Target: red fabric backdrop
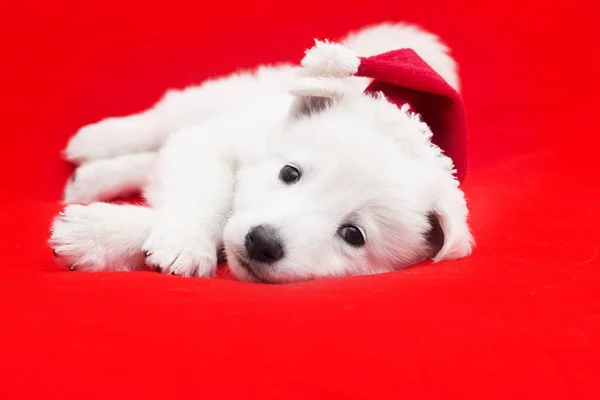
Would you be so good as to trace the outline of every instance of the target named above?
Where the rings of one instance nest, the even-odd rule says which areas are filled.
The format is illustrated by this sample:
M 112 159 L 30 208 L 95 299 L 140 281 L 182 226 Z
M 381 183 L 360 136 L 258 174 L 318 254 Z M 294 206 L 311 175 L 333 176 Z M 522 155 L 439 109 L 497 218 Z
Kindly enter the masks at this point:
M 595 1 L 535 2 L 508 0 L 490 2 L 429 0 L 413 2 L 373 0 L 361 9 L 344 0 L 288 2 L 278 1 L 232 2 L 66 1 L 3 0 L 0 5 L 0 166 L 3 197 L 0 201 L 0 398 L 73 399 L 112 398 L 319 398 L 437 398 L 600 398 L 600 320 L 598 116 L 600 25 Z M 60 209 L 57 200 L 70 169 L 58 158 L 59 151 L 77 127 L 105 116 L 137 111 L 153 103 L 166 88 L 181 86 L 262 62 L 298 61 L 314 37 L 335 38 L 350 28 L 384 20 L 409 20 L 441 34 L 452 47 L 461 66 L 470 132 L 470 169 L 465 183 L 478 247 L 473 257 L 457 262 L 414 268 L 391 274 L 279 286 L 247 284 L 227 279 L 187 279 L 147 272 L 124 274 L 88 274 L 59 270 L 45 244 L 50 218 Z

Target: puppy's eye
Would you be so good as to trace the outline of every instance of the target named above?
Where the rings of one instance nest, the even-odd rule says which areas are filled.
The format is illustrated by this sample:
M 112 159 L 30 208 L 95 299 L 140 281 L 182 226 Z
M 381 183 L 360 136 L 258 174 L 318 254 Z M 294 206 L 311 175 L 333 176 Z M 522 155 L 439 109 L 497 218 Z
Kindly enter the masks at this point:
M 290 185 L 298 182 L 301 176 L 301 173 L 299 169 L 292 165 L 286 165 L 280 170 L 279 179 L 283 182 Z
M 362 232 L 358 227 L 351 225 L 347 225 L 342 227 L 338 230 L 338 234 L 349 244 L 353 246 L 358 247 L 365 245 L 365 240 L 364 236 Z

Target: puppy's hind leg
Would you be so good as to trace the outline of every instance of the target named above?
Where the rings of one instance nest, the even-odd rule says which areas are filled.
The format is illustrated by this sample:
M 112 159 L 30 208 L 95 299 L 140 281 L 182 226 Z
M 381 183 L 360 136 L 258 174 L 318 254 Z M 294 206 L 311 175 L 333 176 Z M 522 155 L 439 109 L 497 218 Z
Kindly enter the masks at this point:
M 107 118 L 80 128 L 77 132 L 69 141 L 63 153 L 64 158 L 76 164 L 133 153 L 158 151 L 172 133 L 186 126 L 202 120 L 202 104 L 197 104 L 195 93 L 198 88 L 191 88 L 180 91 L 168 91 L 163 98 L 152 107 L 142 112 L 127 116 Z
M 113 158 L 87 162 L 77 168 L 71 179 L 67 182 L 64 192 L 64 202 L 86 204 L 96 201 L 107 201 L 119 197 L 139 193 L 146 182 L 154 166 L 157 156 L 157 152 L 147 152 L 120 156 Z
M 95 272 L 100 271 L 127 271 L 144 268 L 144 256 L 142 252 L 142 246 L 149 234 L 155 219 L 155 210 L 146 207 L 127 205 L 119 205 L 103 203 L 94 203 L 87 206 L 79 205 L 70 205 L 55 219 L 51 231 L 50 244 L 59 263 L 72 269 Z
M 95 123 L 87 125 L 79 129 L 75 135 L 71 137 L 63 153 L 65 159 L 76 164 L 81 164 L 96 160 L 134 153 L 157 151 L 168 135 L 167 127 L 162 123 L 160 113 L 152 109 L 145 112 L 125 117 L 115 117 L 107 118 Z
M 292 76 L 293 68 L 286 66 L 261 68 L 256 72 L 250 72 L 235 74 L 215 80 L 209 80 L 198 86 L 193 86 L 180 90 L 168 90 L 160 101 L 146 111 L 129 116 L 108 119 L 82 127 L 70 140 L 64 152 L 64 156 L 67 160 L 79 164 L 83 162 L 133 153 L 157 151 L 173 133 L 204 121 L 211 116 L 253 101 L 257 93 L 262 93 L 267 90 L 280 92 L 283 81 Z

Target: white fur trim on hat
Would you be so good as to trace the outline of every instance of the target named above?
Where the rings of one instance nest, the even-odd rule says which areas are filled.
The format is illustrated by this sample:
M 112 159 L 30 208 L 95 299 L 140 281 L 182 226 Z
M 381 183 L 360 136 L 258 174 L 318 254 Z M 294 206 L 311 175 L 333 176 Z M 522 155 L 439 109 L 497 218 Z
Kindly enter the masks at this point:
M 353 51 L 337 43 L 331 43 L 327 41 L 323 42 L 315 39 L 315 46 L 305 52 L 305 56 L 301 62 L 307 75 L 326 77 L 348 77 L 357 73 L 360 62 L 359 56 Z

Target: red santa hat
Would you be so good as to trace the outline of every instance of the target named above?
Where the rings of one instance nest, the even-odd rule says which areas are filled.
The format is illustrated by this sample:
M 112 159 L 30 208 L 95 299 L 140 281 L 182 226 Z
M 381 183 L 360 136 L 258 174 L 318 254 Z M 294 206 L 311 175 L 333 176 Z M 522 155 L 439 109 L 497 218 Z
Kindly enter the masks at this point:
M 442 149 L 445 154 L 452 159 L 456 170 L 456 176 L 460 183 L 465 177 L 467 166 L 467 134 L 465 108 L 460 94 L 453 88 L 414 51 L 410 49 L 400 49 L 369 57 L 362 57 L 340 44 L 316 41 L 315 46 L 307 51 L 301 63 L 305 74 L 317 77 L 342 78 L 353 76 L 373 79 L 365 92 L 370 93 L 380 92 L 386 99 L 399 107 L 408 104 L 413 112 L 420 114 L 422 120 L 428 125 L 432 132 L 432 142 Z

